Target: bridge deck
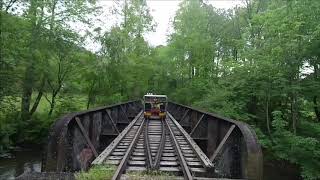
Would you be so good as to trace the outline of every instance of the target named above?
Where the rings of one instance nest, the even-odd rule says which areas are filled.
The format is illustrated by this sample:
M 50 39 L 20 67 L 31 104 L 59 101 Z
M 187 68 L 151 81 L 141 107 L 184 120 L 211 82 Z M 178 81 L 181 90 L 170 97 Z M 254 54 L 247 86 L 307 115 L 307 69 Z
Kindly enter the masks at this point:
M 168 112 L 168 117 L 164 120 L 154 120 L 144 119 L 140 112 L 135 119 L 122 132 L 93 162 L 92 164 L 100 164 L 117 165 L 117 170 L 113 179 L 117 179 L 121 178 L 122 174 L 133 171 L 143 171 L 152 170 L 163 171 L 172 175 L 181 176 L 182 179 L 205 178 L 211 177 L 214 171 L 213 169 L 213 165 L 207 157 L 192 139 L 172 116 Z

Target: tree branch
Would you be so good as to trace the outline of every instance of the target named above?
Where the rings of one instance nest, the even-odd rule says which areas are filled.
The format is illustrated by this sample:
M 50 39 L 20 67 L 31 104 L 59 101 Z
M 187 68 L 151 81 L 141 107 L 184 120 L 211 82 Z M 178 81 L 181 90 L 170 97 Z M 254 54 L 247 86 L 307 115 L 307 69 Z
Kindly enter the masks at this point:
M 10 0 L 10 1 L 6 7 L 5 12 L 8 13 L 8 10 L 12 7 L 14 3 L 16 3 L 17 0 Z
M 47 103 L 48 101 L 51 106 L 51 102 L 45 93 L 43 93 L 43 95 L 47 101 Z
M 30 113 L 31 116 L 36 110 L 39 104 L 43 94 L 43 90 L 45 85 L 45 77 L 42 77 L 40 88 L 36 99 L 29 113 Z

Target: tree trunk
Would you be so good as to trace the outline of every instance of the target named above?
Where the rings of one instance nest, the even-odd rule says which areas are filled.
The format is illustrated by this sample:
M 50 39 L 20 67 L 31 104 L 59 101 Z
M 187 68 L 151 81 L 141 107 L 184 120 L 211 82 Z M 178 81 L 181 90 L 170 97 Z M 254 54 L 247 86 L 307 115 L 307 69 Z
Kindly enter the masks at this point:
M 316 95 L 313 97 L 314 109 L 318 122 L 320 122 L 320 113 L 318 107 L 319 106 L 317 102 L 317 95 Z M 314 68 L 314 79 L 316 83 L 318 80 L 318 66 L 316 62 L 315 62 L 313 66 Z
M 55 102 L 56 94 L 52 94 L 51 102 L 50 105 L 50 109 L 48 115 L 51 116 L 53 112 L 55 106 Z
M 53 101 L 51 105 L 50 103 L 50 110 L 48 114 L 50 117 L 52 114 L 54 109 L 55 103 L 55 101 Z
M 92 99 L 92 87 L 89 91 L 88 95 L 87 106 L 86 108 L 89 109 Z
M 6 13 L 8 13 L 9 9 L 15 4 L 17 0 L 10 0 L 10 1 L 6 7 L 5 10 Z M 2 9 L 4 2 L 2 1 L 0 2 L 1 6 L 1 11 L 3 8 Z
M 45 77 L 43 77 L 41 83 L 39 91 L 36 99 L 31 109 L 29 114 L 30 114 L 31 117 L 32 115 L 36 110 L 38 106 L 43 95 L 43 91 L 45 84 Z
M 30 115 L 29 110 L 31 101 L 32 93 L 32 85 L 30 81 L 30 77 L 29 75 L 25 75 L 25 80 L 23 81 L 23 85 L 21 107 L 21 120 L 24 121 L 29 119 L 30 117 Z M 27 69 L 25 74 L 29 73 L 28 72 Z
M 31 117 L 36 110 L 39 104 L 43 94 L 43 90 L 41 89 L 38 93 L 37 97 L 29 113 L 29 114 Z
M 93 92 L 93 91 L 95 84 L 95 79 L 90 86 L 90 88 L 88 94 L 87 109 L 89 109 L 91 103 L 94 97 Z
M 297 130 L 297 112 L 296 103 L 296 99 L 295 95 L 292 96 L 291 105 L 291 109 L 292 123 L 293 133 L 296 134 Z
M 318 122 L 320 122 L 320 113 L 318 108 L 317 97 L 318 96 L 315 96 L 313 97 L 314 109 Z
M 270 123 L 269 110 L 269 106 L 270 96 L 268 93 L 267 97 L 266 106 L 266 114 L 267 128 L 269 135 L 271 135 Z
M 37 10 L 38 6 L 37 1 L 33 0 L 32 0 L 30 6 L 28 14 L 28 16 L 30 19 L 30 23 L 32 27 L 31 32 L 31 38 L 29 46 L 29 51 L 31 56 L 30 59 L 29 63 L 26 68 L 24 75 L 24 79 L 22 83 L 21 112 L 21 120 L 27 120 L 29 119 L 31 115 L 29 111 L 30 107 L 33 89 L 35 78 L 35 72 L 34 68 L 35 64 L 35 52 L 36 46 L 38 39 L 39 36 L 38 31 L 41 25 L 42 24 L 37 23 Z M 42 16 L 41 15 L 39 22 L 41 22 L 42 18 Z

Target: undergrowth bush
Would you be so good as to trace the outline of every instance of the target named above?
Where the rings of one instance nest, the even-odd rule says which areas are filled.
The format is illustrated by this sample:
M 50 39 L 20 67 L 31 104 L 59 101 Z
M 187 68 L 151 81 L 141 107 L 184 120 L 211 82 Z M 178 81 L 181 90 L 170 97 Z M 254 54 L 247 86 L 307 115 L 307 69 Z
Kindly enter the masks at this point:
M 83 171 L 75 174 L 75 176 L 76 180 L 106 180 L 111 179 L 116 169 L 116 167 L 114 166 L 98 165 L 100 166 L 93 166 L 93 167 L 88 170 L 90 171 L 85 172 Z
M 275 156 L 280 159 L 286 160 L 294 164 L 298 164 L 301 169 L 301 175 L 304 179 L 313 180 L 320 179 L 320 143 L 318 139 L 310 137 L 306 137 L 300 136 L 294 134 L 288 130 L 288 122 L 284 120 L 282 112 L 278 111 L 273 111 L 273 118 L 272 124 L 273 130 L 271 135 L 272 139 L 272 143 L 265 143 L 268 142 L 264 140 L 265 144 L 264 144 L 268 149 L 272 150 Z
M 174 176 L 173 178 L 172 174 L 165 172 L 153 170 L 149 170 L 151 171 L 134 172 L 130 172 L 126 174 L 127 178 L 133 180 L 138 180 L 142 179 L 147 180 L 163 180 L 174 179 Z
M 17 100 L 15 98 L 11 97 L 10 98 L 6 98 L 1 101 L 0 104 L 0 154 L 9 151 L 14 145 L 13 137 L 15 136 L 19 127 L 20 122 L 18 121 L 19 117 L 19 113 L 17 113 L 17 109 L 15 105 Z

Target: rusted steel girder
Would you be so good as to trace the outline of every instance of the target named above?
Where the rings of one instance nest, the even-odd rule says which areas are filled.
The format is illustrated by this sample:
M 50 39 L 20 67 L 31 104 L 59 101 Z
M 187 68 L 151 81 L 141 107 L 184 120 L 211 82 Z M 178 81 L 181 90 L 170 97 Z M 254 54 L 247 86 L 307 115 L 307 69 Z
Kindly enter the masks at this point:
M 263 157 L 260 145 L 258 142 L 256 135 L 249 125 L 243 122 L 237 121 L 214 114 L 195 109 L 191 107 L 186 106 L 172 102 L 169 102 L 168 106 L 168 110 L 190 135 L 212 161 L 215 167 L 215 173 L 218 177 L 225 178 L 235 178 L 260 180 L 263 176 Z M 182 117 L 181 114 L 185 114 Z
M 52 127 L 48 139 L 48 143 L 45 148 L 46 152 L 42 160 L 42 172 L 61 172 L 76 171 L 82 169 L 87 169 L 93 159 L 101 150 L 105 148 L 108 143 L 105 145 L 101 144 L 105 140 L 110 142 L 130 123 L 127 121 L 131 120 L 141 111 L 142 107 L 141 101 L 132 101 L 124 103 L 102 107 L 80 112 L 68 114 L 57 120 Z
M 52 172 L 50 171 L 60 172 L 75 171 L 88 168 L 95 155 L 94 150 L 99 154 L 103 149 L 127 127 L 130 122 L 142 109 L 142 105 L 141 101 L 132 101 L 130 102 L 108 106 L 66 115 L 55 122 L 51 129 L 46 150 L 47 150 L 42 162 L 42 171 Z M 190 107 L 171 102 L 168 105 L 168 110 L 199 146 L 202 150 L 213 162 L 217 177 L 226 178 L 249 179 L 262 179 L 262 155 L 261 148 L 254 132 L 247 124 L 219 116 L 215 114 L 194 109 Z M 75 117 L 79 118 L 78 123 Z
M 88 135 L 83 126 L 80 119 L 77 117 L 75 117 L 75 119 L 82 133 L 82 134 L 86 140 L 88 145 L 93 153 L 96 158 L 98 155 L 98 154 L 89 137 L 88 136 Z

